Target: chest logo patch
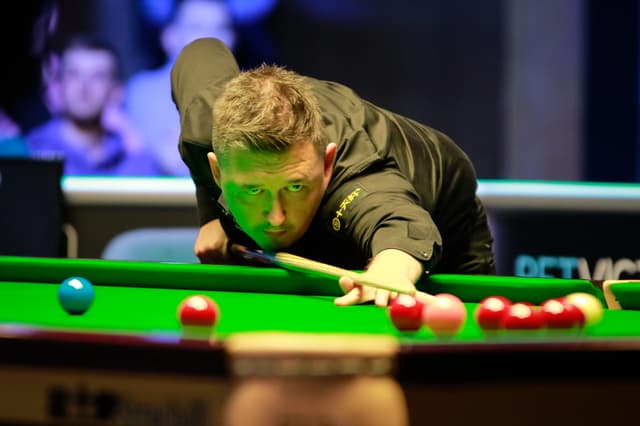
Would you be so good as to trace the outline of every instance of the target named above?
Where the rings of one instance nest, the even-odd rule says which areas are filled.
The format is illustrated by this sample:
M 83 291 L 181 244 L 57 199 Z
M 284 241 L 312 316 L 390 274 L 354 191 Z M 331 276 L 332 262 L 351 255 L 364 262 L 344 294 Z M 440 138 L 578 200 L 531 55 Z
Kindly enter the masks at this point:
M 362 192 L 362 188 L 358 187 L 342 200 L 339 206 L 338 210 L 336 210 L 331 222 L 333 230 L 337 232 L 341 230 L 342 226 L 341 218 L 348 207 Z

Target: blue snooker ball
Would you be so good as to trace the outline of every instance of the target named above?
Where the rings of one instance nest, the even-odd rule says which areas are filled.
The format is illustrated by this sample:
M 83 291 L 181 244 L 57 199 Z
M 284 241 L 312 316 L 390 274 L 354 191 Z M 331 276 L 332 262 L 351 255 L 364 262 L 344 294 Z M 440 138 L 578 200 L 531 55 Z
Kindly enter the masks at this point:
M 80 315 L 86 312 L 92 304 L 95 296 L 93 285 L 88 279 L 82 277 L 75 276 L 65 279 L 61 284 L 58 291 L 58 300 L 63 309 L 70 314 L 75 315 Z

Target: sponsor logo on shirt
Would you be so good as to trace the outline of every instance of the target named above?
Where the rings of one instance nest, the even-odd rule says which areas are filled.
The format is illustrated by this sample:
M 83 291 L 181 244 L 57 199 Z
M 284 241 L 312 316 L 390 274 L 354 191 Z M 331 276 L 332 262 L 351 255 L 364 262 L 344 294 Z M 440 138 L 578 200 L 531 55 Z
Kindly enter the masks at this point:
M 339 207 L 336 211 L 334 216 L 332 220 L 332 227 L 335 232 L 340 231 L 342 224 L 340 219 L 348 207 L 362 192 L 362 188 L 358 187 L 352 191 L 349 195 L 342 200 Z

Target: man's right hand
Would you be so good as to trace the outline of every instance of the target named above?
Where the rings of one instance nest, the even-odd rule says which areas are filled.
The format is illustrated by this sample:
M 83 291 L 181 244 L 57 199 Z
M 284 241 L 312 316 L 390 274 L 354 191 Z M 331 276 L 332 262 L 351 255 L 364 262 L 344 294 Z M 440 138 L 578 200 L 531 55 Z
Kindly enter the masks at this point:
M 194 253 L 199 259 L 201 263 L 218 264 L 233 264 L 237 263 L 228 251 L 228 238 L 218 218 L 207 223 L 200 228 L 194 247 Z

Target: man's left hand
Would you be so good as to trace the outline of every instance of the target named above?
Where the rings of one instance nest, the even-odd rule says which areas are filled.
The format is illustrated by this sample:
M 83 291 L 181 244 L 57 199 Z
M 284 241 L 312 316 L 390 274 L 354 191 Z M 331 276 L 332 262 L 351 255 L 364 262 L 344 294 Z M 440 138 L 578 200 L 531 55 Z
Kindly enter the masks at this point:
M 395 281 L 402 280 L 406 281 L 407 287 L 412 287 L 419 278 L 423 271 L 422 266 L 417 260 L 408 254 L 402 251 L 394 249 L 388 249 L 382 251 L 375 256 L 370 263 L 366 271 L 362 274 L 363 278 L 369 277 L 371 278 L 375 277 L 379 280 L 393 280 Z M 378 306 L 387 306 L 390 300 L 397 296 L 397 293 L 366 286 L 359 284 L 349 277 L 340 277 L 339 284 L 345 292 L 345 295 L 335 299 L 336 305 L 343 306 L 370 302 L 372 301 Z M 424 293 L 418 292 L 415 296 L 426 300 L 429 296 Z

